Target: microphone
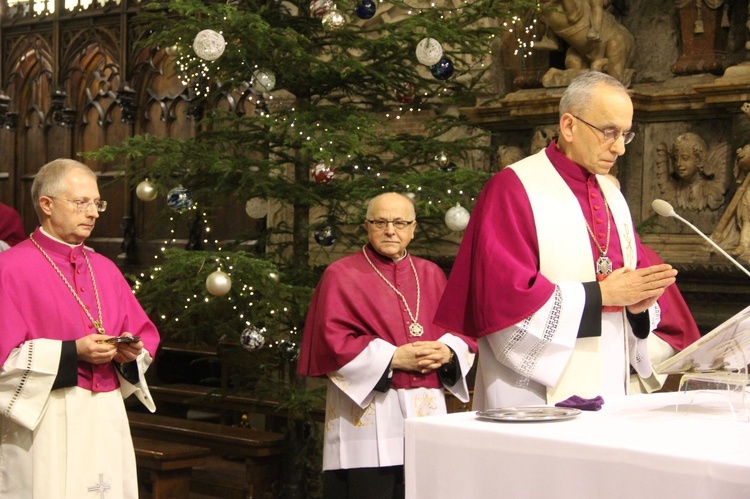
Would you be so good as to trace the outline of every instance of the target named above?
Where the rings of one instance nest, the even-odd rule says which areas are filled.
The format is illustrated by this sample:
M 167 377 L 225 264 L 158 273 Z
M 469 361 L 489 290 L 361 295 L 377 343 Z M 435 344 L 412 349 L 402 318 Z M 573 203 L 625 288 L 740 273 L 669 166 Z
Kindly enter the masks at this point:
M 661 199 L 654 199 L 651 205 L 654 211 L 661 216 L 668 217 L 673 217 L 679 220 L 685 224 L 698 234 L 723 255 L 746 275 L 750 276 L 750 271 L 749 271 L 737 261 L 727 253 L 716 243 L 704 234 L 696 227 L 685 219 L 677 214 L 670 203 Z

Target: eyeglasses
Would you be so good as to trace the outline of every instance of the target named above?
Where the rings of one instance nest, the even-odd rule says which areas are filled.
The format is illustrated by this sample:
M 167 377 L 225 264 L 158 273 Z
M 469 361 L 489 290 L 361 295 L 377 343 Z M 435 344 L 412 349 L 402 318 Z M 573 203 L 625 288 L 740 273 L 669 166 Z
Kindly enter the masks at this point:
M 63 198 L 56 197 L 50 196 L 46 196 L 53 199 L 61 199 L 75 204 L 76 206 L 77 212 L 81 213 L 86 212 L 93 206 L 97 207 L 96 208 L 97 212 L 101 213 L 106 211 L 107 205 L 107 201 L 101 200 L 95 201 L 91 200 L 87 201 L 79 200 L 71 200 Z
M 603 134 L 604 138 L 607 143 L 613 143 L 619 139 L 622 135 L 625 145 L 629 144 L 634 139 L 635 133 L 629 130 L 622 132 L 618 130 L 613 128 L 601 129 L 590 123 L 572 114 L 573 117 L 587 125 L 593 129 L 598 131 Z
M 370 224 L 379 230 L 385 230 L 388 224 L 392 224 L 395 229 L 400 231 L 404 230 L 413 223 L 416 221 L 414 220 L 409 221 L 399 220 L 365 220 Z

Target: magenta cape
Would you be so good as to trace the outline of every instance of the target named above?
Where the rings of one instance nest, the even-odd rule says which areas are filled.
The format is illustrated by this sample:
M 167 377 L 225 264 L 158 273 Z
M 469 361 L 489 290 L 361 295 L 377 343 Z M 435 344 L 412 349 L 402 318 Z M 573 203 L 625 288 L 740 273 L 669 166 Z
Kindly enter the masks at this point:
M 538 241 L 535 222 L 529 200 L 522 183 L 514 171 L 507 168 L 494 175 L 485 186 L 475 206 L 461 244 L 435 319 L 438 325 L 475 337 L 480 337 L 502 330 L 534 314 L 552 295 L 555 285 L 540 273 Z M 596 177 L 563 155 L 553 142 L 546 150 L 547 156 L 580 203 L 584 217 L 601 240 L 606 236 L 606 222 L 601 203 L 603 196 Z M 612 222 L 608 257 L 612 259 L 614 269 L 621 268 L 624 262 L 616 225 Z M 643 257 L 637 240 L 638 267 L 649 265 L 647 259 Z M 594 242 L 590 240 L 592 252 L 592 268 L 599 254 Z
M 408 327 L 411 321 L 400 298 L 375 272 L 360 251 L 328 265 L 315 290 L 305 324 L 298 368 L 299 375 L 323 376 L 339 369 L 355 358 L 377 337 L 395 346 L 422 340 L 438 340 L 446 331 L 431 322 L 447 280 L 438 265 L 420 258 L 411 257 L 420 278 L 421 296 L 419 322 L 425 329 L 421 338 L 409 336 Z M 413 314 L 416 306 L 416 283 L 408 257 L 396 263 L 376 253 L 368 245 L 367 250 L 371 260 L 381 272 L 406 298 Z M 394 371 L 391 388 L 440 387 L 437 374 L 424 375 L 412 372 Z M 462 337 L 472 350 L 476 352 L 476 341 Z
M 10 246 L 14 246 L 26 238 L 21 218 L 19 214 L 12 208 L 0 202 L 0 240 L 5 242 Z
M 662 311 L 661 319 L 654 333 L 674 348 L 680 351 L 701 337 L 698 327 L 687 305 L 676 284 L 668 287 L 658 301 Z M 662 263 L 660 256 L 651 248 L 644 245 L 643 248 L 652 264 L 656 265 Z
M 75 340 L 95 332 L 91 323 L 72 294 L 40 251 L 28 239 L 0 254 L 0 361 L 4 363 L 12 349 L 27 341 L 39 338 L 62 340 Z M 34 238 L 53 260 L 68 280 L 73 285 L 93 316 L 97 318 L 97 307 L 89 271 L 82 253 L 86 251 L 95 275 L 101 303 L 104 327 L 107 334 L 115 337 L 126 331 L 141 336 L 145 349 L 154 356 L 159 342 L 158 332 L 137 301 L 119 269 L 104 256 L 83 249 L 83 244 L 73 248 L 48 238 L 38 228 L 34 233 Z M 78 386 L 93 391 L 111 391 L 120 386 L 112 363 L 96 365 L 78 362 Z

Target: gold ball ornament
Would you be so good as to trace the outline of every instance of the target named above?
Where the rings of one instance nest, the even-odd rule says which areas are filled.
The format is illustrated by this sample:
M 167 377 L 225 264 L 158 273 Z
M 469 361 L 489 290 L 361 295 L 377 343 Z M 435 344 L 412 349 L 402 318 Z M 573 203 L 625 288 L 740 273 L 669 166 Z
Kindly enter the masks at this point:
M 323 16 L 322 21 L 323 28 L 328 31 L 334 31 L 338 30 L 342 28 L 346 25 L 346 18 L 342 12 L 337 9 L 333 8 Z
M 450 159 L 445 151 L 440 151 L 435 157 L 434 159 L 437 163 L 439 167 L 444 167 L 448 166 L 450 162 Z
M 268 201 L 262 198 L 255 197 L 257 198 L 252 198 L 246 202 L 245 209 L 248 216 L 255 219 L 259 219 L 265 217 L 268 212 Z
M 147 179 L 145 179 L 137 185 L 136 190 L 136 194 L 139 199 L 143 201 L 149 202 L 155 200 L 158 195 L 158 192 L 155 186 Z
M 222 271 L 218 270 L 210 273 L 206 280 L 206 288 L 209 293 L 215 296 L 222 296 L 226 294 L 230 291 L 232 285 L 232 281 L 228 274 L 227 274 Z

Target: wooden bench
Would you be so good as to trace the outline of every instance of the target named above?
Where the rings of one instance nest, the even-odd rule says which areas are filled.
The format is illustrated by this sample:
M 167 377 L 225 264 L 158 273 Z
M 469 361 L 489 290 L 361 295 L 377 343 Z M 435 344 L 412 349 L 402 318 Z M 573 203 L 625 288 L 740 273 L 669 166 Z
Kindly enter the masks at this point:
M 129 411 L 129 418 L 131 431 L 134 437 L 167 440 L 186 445 L 206 447 L 218 454 L 245 458 L 245 478 L 247 485 L 248 497 L 271 497 L 272 485 L 279 477 L 284 436 L 279 433 L 254 430 L 242 427 L 234 427 L 213 423 L 138 412 Z
M 148 481 L 151 487 L 151 499 L 166 499 L 185 498 L 189 497 L 191 475 L 193 467 L 203 466 L 210 452 L 209 448 L 139 437 L 133 437 L 137 467 L 141 470 L 148 473 Z
M 236 393 L 227 394 L 216 388 L 191 384 L 175 383 L 173 384 L 160 384 L 149 386 L 150 392 L 157 406 L 162 410 L 176 407 L 180 407 L 184 410 L 191 408 L 207 409 L 220 412 L 222 423 L 227 424 L 237 420 L 237 415 L 247 414 L 258 414 L 263 416 L 265 420 L 265 430 L 272 431 L 278 431 L 286 426 L 289 411 L 279 410 L 277 402 L 259 399 L 248 394 Z M 322 423 L 325 419 L 325 410 L 321 409 L 313 411 L 311 415 L 314 421 Z

